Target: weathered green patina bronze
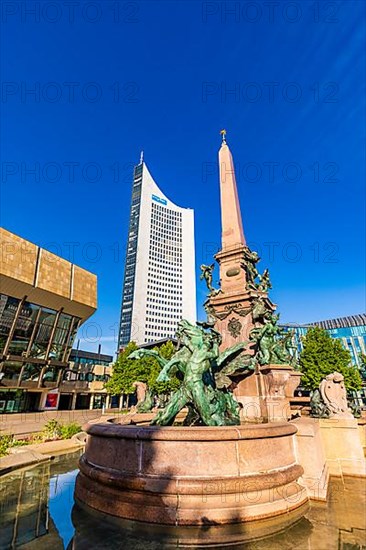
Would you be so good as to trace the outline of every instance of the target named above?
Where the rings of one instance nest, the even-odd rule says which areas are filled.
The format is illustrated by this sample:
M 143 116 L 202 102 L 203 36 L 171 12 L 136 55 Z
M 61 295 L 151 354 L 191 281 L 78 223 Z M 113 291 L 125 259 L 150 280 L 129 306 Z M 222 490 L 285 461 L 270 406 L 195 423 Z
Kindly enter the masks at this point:
M 292 333 L 285 330 L 278 326 L 279 315 L 271 314 L 267 314 L 265 317 L 265 323 L 260 327 L 256 327 L 251 330 L 248 338 L 256 345 L 255 356 L 260 365 L 273 364 L 291 364 L 292 360 L 291 349 L 291 345 Z
M 152 393 L 145 382 L 135 381 L 132 385 L 136 390 L 137 397 L 136 412 L 143 413 L 148 412 L 152 409 L 153 405 L 153 397 Z
M 258 255 L 256 251 L 251 251 L 249 247 L 244 247 L 244 259 L 241 265 L 246 272 L 247 290 L 253 290 L 257 289 L 256 279 L 259 277 L 259 273 L 257 269 L 256 264 L 260 261 L 260 257 Z
M 157 380 L 161 382 L 167 381 L 172 374 L 178 369 L 183 375 L 183 380 L 181 386 L 173 395 L 164 409 L 159 412 L 150 424 L 164 426 L 173 424 L 176 415 L 187 405 L 190 409 L 190 418 L 194 421 L 209 426 L 233 425 L 240 424 L 239 407 L 228 387 L 232 382 L 226 373 L 237 371 L 240 366 L 235 360 L 245 347 L 246 343 L 240 343 L 226 350 L 220 355 L 221 335 L 216 331 L 204 323 L 200 326 L 193 325 L 185 320 L 179 322 L 177 333 L 180 343 L 180 348 L 169 361 L 162 359 L 156 351 L 140 349 L 131 354 L 129 358 L 137 358 L 146 355 L 154 356 L 163 368 Z M 243 368 L 249 367 L 243 364 Z
M 266 292 L 273 287 L 272 286 L 269 275 L 269 270 L 267 269 L 265 269 L 262 275 L 258 276 L 260 277 L 260 282 L 257 287 L 259 291 Z
M 209 291 L 209 296 L 212 296 L 217 295 L 220 291 L 220 289 L 216 289 L 212 286 L 212 282 L 213 278 L 212 273 L 215 266 L 214 262 L 213 264 L 209 265 L 202 264 L 200 267 L 201 273 L 200 278 L 201 280 L 205 280 L 207 287 Z
M 143 413 L 148 412 L 152 409 L 154 404 L 153 401 L 153 396 L 150 390 L 148 388 L 146 392 L 145 398 L 142 402 L 137 405 L 136 409 L 138 413 Z
M 318 418 L 329 418 L 330 412 L 323 400 L 320 393 L 319 389 L 317 389 L 312 392 L 310 402 L 311 416 Z

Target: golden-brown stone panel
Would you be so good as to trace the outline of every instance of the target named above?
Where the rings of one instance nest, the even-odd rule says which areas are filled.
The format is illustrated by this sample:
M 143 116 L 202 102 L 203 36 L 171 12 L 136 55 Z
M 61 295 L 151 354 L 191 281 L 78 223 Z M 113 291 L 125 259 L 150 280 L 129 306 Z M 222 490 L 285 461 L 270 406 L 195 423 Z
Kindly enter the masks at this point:
M 83 269 L 78 266 L 74 265 L 74 269 L 72 290 L 72 294 L 71 299 L 72 299 L 78 302 L 86 304 L 92 307 L 97 307 L 97 276 Z
M 65 297 L 70 299 L 71 277 L 71 270 L 72 264 L 66 260 L 42 248 L 39 260 L 36 282 L 36 286 L 43 289 Z
M 34 281 L 36 267 L 38 247 L 35 245 L 8 231 L 0 227 L 1 258 L 0 256 L 0 273 L 7 276 L 32 285 Z

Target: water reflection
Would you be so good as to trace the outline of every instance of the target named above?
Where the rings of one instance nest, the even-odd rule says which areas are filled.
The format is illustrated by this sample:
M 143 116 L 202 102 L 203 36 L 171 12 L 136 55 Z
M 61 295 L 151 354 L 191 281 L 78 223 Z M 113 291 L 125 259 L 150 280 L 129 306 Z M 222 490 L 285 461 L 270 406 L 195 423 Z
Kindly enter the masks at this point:
M 49 465 L 44 465 L 37 469 L 37 473 L 31 470 L 27 471 L 22 471 L 21 474 L 11 475 L 7 477 L 6 481 L 1 483 L 0 492 L 0 532 L 1 548 L 14 548 L 31 541 L 36 538 L 46 535 L 49 531 L 50 524 L 47 503 L 47 491 L 50 474 L 49 469 Z
M 75 526 L 75 537 L 67 550 L 87 550 L 91 549 L 101 550 L 106 548 L 114 550 L 120 549 L 127 550 L 155 550 L 179 548 L 228 548 L 257 550 L 277 548 L 282 550 L 294 548 L 293 540 L 306 542 L 313 527 L 307 519 L 303 518 L 283 532 L 277 534 L 275 538 L 264 539 L 260 524 L 257 525 L 257 532 L 248 531 L 248 525 L 214 526 L 176 528 L 167 526 L 161 527 L 117 520 L 111 522 L 110 518 L 105 516 L 97 521 L 95 514 L 85 510 L 76 505 L 72 513 Z M 256 540 L 253 544 L 245 540 L 255 535 Z M 291 545 L 286 544 L 287 539 Z M 261 544 L 266 541 L 265 545 Z
M 54 459 L 53 463 L 48 463 L 11 473 L 1 479 L 0 488 L 0 550 L 7 550 L 17 548 L 21 548 L 25 550 L 42 549 L 64 550 L 73 536 L 74 530 L 71 520 L 70 511 L 73 505 L 73 490 L 76 476 L 78 471 L 76 467 L 80 452 Z
M 2 479 L 0 486 L 0 549 L 22 548 L 24 550 L 41 549 L 86 550 L 93 549 L 153 550 L 183 547 L 199 548 L 207 545 L 218 548 L 230 547 L 248 550 L 366 550 L 366 535 L 365 480 L 352 478 L 333 479 L 330 488 L 328 503 L 313 503 L 303 518 L 290 526 L 271 536 L 267 534 L 279 529 L 278 520 L 271 520 L 257 524 L 248 524 L 223 527 L 209 525 L 202 528 L 153 527 L 131 522 L 126 522 L 73 505 L 73 491 L 77 470 L 78 453 L 62 457 L 49 464 L 45 464 L 10 474 Z

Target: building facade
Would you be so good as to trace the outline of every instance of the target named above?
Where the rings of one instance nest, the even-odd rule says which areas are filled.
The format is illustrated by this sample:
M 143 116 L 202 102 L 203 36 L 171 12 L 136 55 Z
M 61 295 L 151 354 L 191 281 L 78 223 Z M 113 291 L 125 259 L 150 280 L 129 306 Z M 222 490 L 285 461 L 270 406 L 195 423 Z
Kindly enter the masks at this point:
M 68 368 L 64 371 L 62 381 L 59 387 L 59 391 L 60 395 L 58 409 L 63 410 L 88 409 L 99 409 L 108 408 L 113 405 L 118 406 L 119 401 L 115 399 L 113 403 L 105 388 L 105 384 L 112 375 L 113 356 L 76 349 L 72 349 L 70 354 Z
M 293 343 L 298 355 L 303 348 L 302 338 L 305 336 L 308 329 L 313 326 L 318 326 L 326 330 L 332 338 L 338 338 L 341 342 L 344 348 L 350 352 L 353 365 L 360 367 L 361 363 L 360 354 L 366 354 L 366 314 L 355 315 L 328 320 L 320 321 L 302 325 L 294 324 L 282 325 L 289 330 L 293 330 L 294 334 L 294 338 Z
M 134 169 L 130 219 L 125 266 L 118 347 L 121 349 L 131 341 L 141 344 L 160 339 L 174 337 L 178 321 L 183 318 L 195 323 L 196 317 L 196 295 L 194 233 L 194 213 L 192 209 L 181 208 L 168 199 L 159 188 L 153 179 L 143 159 Z
M 58 409 L 59 395 L 58 390 L 64 370 L 68 368 L 69 357 L 77 330 L 96 310 L 97 282 L 95 275 L 0 227 L 1 256 L 0 261 L 0 411 L 4 413 Z

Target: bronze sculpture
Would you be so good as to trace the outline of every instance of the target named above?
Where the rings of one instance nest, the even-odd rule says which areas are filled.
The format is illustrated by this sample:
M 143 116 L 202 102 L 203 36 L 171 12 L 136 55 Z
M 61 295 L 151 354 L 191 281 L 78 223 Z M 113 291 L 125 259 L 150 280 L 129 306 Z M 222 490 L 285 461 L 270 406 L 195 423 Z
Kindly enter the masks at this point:
M 292 337 L 292 333 L 284 330 L 278 326 L 279 315 L 267 314 L 265 322 L 263 326 L 253 328 L 250 333 L 249 339 L 255 343 L 256 347 L 256 357 L 260 365 L 273 364 L 288 364 L 292 362 L 292 357 L 290 352 L 291 348 L 290 340 Z
M 153 398 L 151 392 L 148 387 L 146 383 L 140 381 L 136 381 L 131 385 L 136 388 L 137 401 L 136 406 L 136 411 L 139 413 L 149 412 L 153 406 Z
M 201 280 L 205 280 L 207 287 L 210 292 L 211 292 L 215 289 L 212 287 L 212 273 L 215 265 L 214 263 L 210 265 L 201 264 L 200 268 L 201 272 L 200 278 Z
M 245 247 L 243 252 L 244 254 L 244 260 L 241 266 L 245 270 L 246 274 L 247 284 L 247 289 L 256 290 L 257 286 L 255 280 L 259 277 L 259 273 L 255 265 L 260 261 L 260 257 L 258 256 L 257 252 L 249 250 L 249 247 Z
M 269 270 L 265 269 L 263 273 L 259 278 L 260 278 L 260 282 L 257 286 L 258 291 L 266 292 L 270 289 L 272 288 L 272 287 L 269 275 Z
M 187 404 L 195 411 L 198 422 L 210 426 L 231 425 L 240 424 L 239 411 L 239 405 L 234 399 L 226 384 L 220 379 L 220 390 L 217 386 L 216 379 L 224 367 L 228 368 L 232 360 L 238 356 L 245 346 L 242 342 L 228 349 L 220 355 L 219 349 L 221 338 L 220 334 L 212 328 L 206 329 L 201 326 L 194 325 L 183 319 L 179 324 L 177 332 L 181 347 L 168 362 L 159 356 L 159 361 L 163 368 L 158 377 L 157 381 L 163 382 L 169 380 L 170 375 L 178 369 L 183 375 L 183 380 L 179 389 L 173 394 L 166 407 L 156 415 L 150 424 L 164 426 L 173 424 L 176 416 Z M 136 358 L 145 355 L 153 355 L 157 358 L 157 352 L 141 349 L 131 353 L 130 358 Z M 227 385 L 232 381 L 227 377 Z M 238 365 L 234 365 L 237 371 Z
M 220 292 L 220 289 L 216 289 L 212 286 L 212 282 L 213 278 L 212 273 L 215 266 L 214 262 L 213 264 L 209 265 L 202 264 L 200 267 L 201 272 L 200 279 L 201 280 L 205 280 L 209 293 L 210 296 L 214 296 Z

